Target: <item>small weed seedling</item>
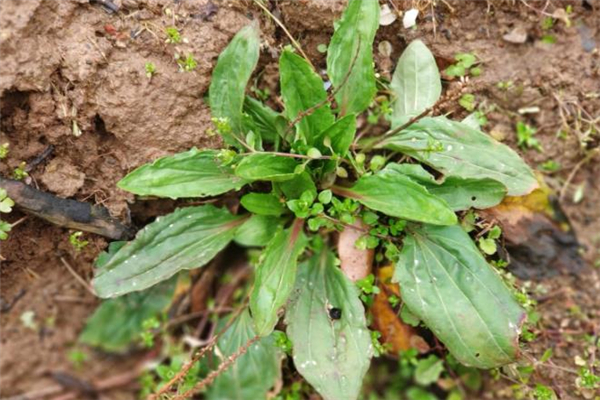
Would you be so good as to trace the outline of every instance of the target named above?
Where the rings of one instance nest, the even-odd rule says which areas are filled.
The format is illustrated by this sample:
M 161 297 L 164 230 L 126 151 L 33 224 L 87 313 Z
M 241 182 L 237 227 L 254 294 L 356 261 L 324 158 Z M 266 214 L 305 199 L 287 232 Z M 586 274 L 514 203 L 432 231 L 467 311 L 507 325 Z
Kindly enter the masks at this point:
M 0 213 L 10 213 L 14 205 L 14 201 L 8 197 L 8 195 L 5 189 L 0 188 Z M 8 232 L 10 232 L 13 226 L 9 223 L 0 219 L 0 240 L 4 240 L 8 239 Z
M 208 97 L 216 130 L 224 140 L 223 150 L 195 149 L 159 159 L 130 172 L 117 186 L 137 195 L 183 199 L 212 197 L 211 204 L 179 208 L 144 227 L 131 242 L 114 244 L 99 257 L 93 285 L 99 297 L 110 298 L 102 312 L 136 327 L 136 333 L 128 332 L 126 338 L 137 337 L 149 327 L 142 323 L 164 307 L 178 272 L 202 267 L 232 242 L 259 252 L 247 309 L 233 315 L 217 342 L 213 357 L 222 363 L 198 383 L 186 387 L 181 399 L 206 388 L 206 399 L 231 398 L 263 399 L 280 378 L 282 356 L 290 353 L 296 370 L 325 400 L 357 398 L 374 353 L 388 349 L 372 341 L 379 333 L 369 331 L 364 307 L 378 290 L 372 275 L 356 284 L 345 275 L 334 239 L 340 231 L 353 230 L 360 232 L 353 251 L 374 252 L 377 265 L 394 264 L 393 281 L 401 284 L 401 297 L 392 300 L 407 310 L 402 314 L 431 330 L 461 368 L 494 368 L 515 361 L 525 312 L 459 221 L 456 213 L 495 206 L 507 195 L 520 197 L 538 187 L 533 172 L 513 150 L 489 137 L 475 126 L 434 115 L 443 87 L 433 54 L 419 39 L 410 43 L 398 61 L 389 90 L 394 96 L 389 103 L 379 101 L 375 111 L 392 125 L 384 134 L 363 137 L 357 130 L 357 118 L 371 106 L 377 94 L 372 47 L 379 21 L 380 3 L 374 0 L 350 0 L 327 49 L 327 74 L 332 86 L 328 92 L 313 65 L 291 48 L 282 49 L 279 59 L 282 111 L 275 110 L 245 93 L 260 54 L 260 34 L 257 22 L 240 30 L 220 55 L 213 73 Z M 442 361 L 434 355 L 411 364 L 420 383 L 429 385 L 441 375 Z M 102 317 L 96 315 L 84 333 L 86 342 L 123 347 L 123 338 L 102 335 Z M 475 74 L 475 55 L 460 54 L 451 75 Z M 500 231 L 494 228 L 478 243 L 486 253 L 493 253 Z M 239 195 L 239 207 L 229 210 L 217 198 L 226 193 Z M 140 305 L 139 314 L 114 313 L 128 302 Z M 168 381 L 183 365 L 177 361 L 162 381 Z M 161 387 L 147 386 L 166 395 L 173 381 Z M 174 29 L 168 34 L 171 41 L 181 40 Z M 285 330 L 285 346 L 275 328 Z M 531 148 L 531 136 L 522 143 Z
M 77 252 L 79 252 L 85 248 L 89 243 L 87 240 L 80 239 L 84 232 L 78 231 L 72 233 L 69 237 L 69 241 L 70 243 Z
M 145 71 L 146 75 L 149 79 L 153 77 L 156 73 L 157 72 L 155 63 L 150 62 L 146 62 L 145 65 Z

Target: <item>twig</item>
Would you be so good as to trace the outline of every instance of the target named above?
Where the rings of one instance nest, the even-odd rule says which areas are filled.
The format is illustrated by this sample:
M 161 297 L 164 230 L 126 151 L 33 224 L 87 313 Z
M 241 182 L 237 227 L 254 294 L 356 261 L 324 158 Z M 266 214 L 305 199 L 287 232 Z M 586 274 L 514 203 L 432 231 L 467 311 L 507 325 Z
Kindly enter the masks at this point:
M 214 380 L 218 376 L 226 370 L 240 357 L 245 354 L 252 345 L 260 339 L 260 336 L 257 335 L 247 341 L 245 345 L 239 348 L 236 352 L 231 355 L 224 361 L 220 364 L 218 368 L 210 373 L 203 379 L 199 382 L 192 388 L 180 395 L 175 396 L 173 400 L 184 400 L 189 398 L 206 386 L 211 384 Z
M 276 17 L 258 0 L 253 0 L 269 17 L 275 21 L 277 25 L 279 25 L 291 41 L 294 46 L 302 55 L 311 66 L 315 71 L 316 69 L 312 63 L 308 57 L 304 52 L 300 45 L 293 37 L 282 22 Z
M 178 373 L 168 382 L 164 385 L 153 395 L 149 396 L 148 400 L 158 400 L 161 396 L 169 391 L 173 385 L 185 378 L 188 372 L 194 365 L 197 362 L 210 350 L 215 346 L 219 338 L 233 323 L 239 315 L 243 308 L 240 308 L 230 319 L 220 332 L 213 336 L 211 340 L 197 353 L 192 357 L 188 363 L 184 365 Z
M 566 191 L 570 184 L 581 167 L 596 155 L 600 152 L 600 148 L 596 148 L 588 153 L 588 155 L 578 162 L 572 170 L 560 191 L 559 200 L 563 201 L 565 194 L 566 196 Z
M 90 293 L 95 296 L 96 296 L 96 294 L 93 288 L 80 276 L 77 273 L 63 257 L 60 257 L 60 259 L 63 264 L 76 280 Z
M 366 234 L 370 234 L 370 230 L 368 229 L 357 226 L 350 224 L 345 223 L 339 220 L 329 216 L 325 214 L 320 214 L 319 216 L 329 220 L 337 224 L 344 226 L 344 227 L 362 232 Z M 393 237 L 380 234 L 374 234 L 381 239 L 392 241 L 398 241 L 398 238 Z M 335 187 L 332 187 L 332 191 L 337 194 Z

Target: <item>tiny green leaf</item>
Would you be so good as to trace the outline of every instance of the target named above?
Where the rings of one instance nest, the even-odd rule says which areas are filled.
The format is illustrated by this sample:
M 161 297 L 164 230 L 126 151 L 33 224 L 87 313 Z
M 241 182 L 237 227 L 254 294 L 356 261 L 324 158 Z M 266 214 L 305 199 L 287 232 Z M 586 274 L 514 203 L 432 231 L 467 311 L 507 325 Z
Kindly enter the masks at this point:
M 219 151 L 211 150 L 200 151 L 193 147 L 191 150 L 171 156 L 160 158 L 152 163 L 141 166 L 124 177 L 117 185 L 122 189 L 138 195 L 148 195 L 172 198 L 183 198 L 213 196 L 221 194 L 231 190 L 239 190 L 246 182 L 242 179 L 234 175 L 232 168 L 221 164 L 217 157 Z
M 254 214 L 270 216 L 279 216 L 285 211 L 285 207 L 274 194 L 263 193 L 248 193 L 242 197 L 240 201 L 243 207 Z
M 272 332 L 278 320 L 278 311 L 286 302 L 293 289 L 296 276 L 298 258 L 305 248 L 307 241 L 302 230 L 303 226 L 303 220 L 297 219 L 290 228 L 278 232 L 266 248 L 257 267 L 254 288 L 250 297 L 250 307 L 254 321 L 254 326 L 257 334 L 264 337 Z
M 443 361 L 434 355 L 431 355 L 426 358 L 420 359 L 417 363 L 415 371 L 415 381 L 419 384 L 423 386 L 427 386 L 437 381 L 444 369 Z
M 441 79 L 434 56 L 423 42 L 419 40 L 413 40 L 404 51 L 400 58 L 392 79 L 391 87 L 396 97 L 392 118 L 394 126 L 398 126 L 405 122 L 406 117 L 410 117 L 419 114 L 436 103 L 441 94 Z
M 281 353 L 275 345 L 274 337 L 270 336 L 260 340 L 251 346 L 246 353 L 242 355 L 226 370 L 217 377 L 206 393 L 206 400 L 234 400 L 267 399 L 267 394 L 275 385 L 281 374 Z M 218 351 L 215 351 L 215 361 L 224 362 L 227 358 L 235 353 L 256 335 L 252 326 L 252 319 L 246 309 L 240 315 L 219 339 L 217 345 Z M 220 323 L 221 329 L 226 324 Z
M 446 227 L 425 225 L 407 227 L 409 233 L 405 239 L 395 271 L 394 278 L 402 288 L 402 298 L 411 311 L 424 322 L 445 345 L 458 361 L 467 366 L 482 368 L 492 368 L 513 362 L 518 352 L 518 338 L 525 313 L 514 299 L 500 278 L 487 263 L 468 235 L 459 225 Z
M 456 217 L 445 201 L 429 193 L 426 188 L 408 177 L 390 168 L 385 169 L 373 175 L 361 177 L 352 188 L 338 188 L 334 190 L 339 194 L 356 200 L 368 207 L 394 217 L 441 225 L 452 225 L 457 223 Z
M 301 113 L 318 104 L 324 102 L 327 98 L 322 79 L 314 72 L 306 60 L 289 50 L 284 50 L 279 58 L 280 70 L 281 92 L 285 107 L 285 113 L 288 119 L 293 120 Z M 304 116 L 297 124 L 297 140 L 303 140 L 309 145 L 313 145 L 315 136 L 335 122 L 329 105 L 326 101 L 322 106 L 317 108 L 309 115 Z
M 159 217 L 137 234 L 135 239 L 124 246 L 108 261 L 104 267 L 96 271 L 96 275 L 92 283 L 98 296 L 103 298 L 114 297 L 135 291 L 143 290 L 171 277 L 180 270 L 197 268 L 202 266 L 208 262 L 231 241 L 238 226 L 244 222 L 244 218 L 232 215 L 226 210 L 209 205 L 178 209 L 165 217 Z
M 388 138 L 377 146 L 402 152 L 436 169 L 447 176 L 478 179 L 489 178 L 500 182 L 508 188 L 508 195 L 515 196 L 527 194 L 539 186 L 532 171 L 522 159 L 509 147 L 498 142 L 482 132 L 459 122 L 449 120 L 444 117 L 422 119 L 401 132 Z M 432 141 L 439 143 L 440 151 L 430 151 Z
M 341 271 L 335 264 L 335 257 L 330 251 L 326 250 L 319 254 L 315 254 L 311 259 L 300 266 L 295 289 L 286 313 L 287 333 L 293 344 L 293 359 L 296 367 L 300 373 L 319 393 L 326 400 L 353 400 L 358 397 L 364 377 L 369 367 L 373 351 L 362 304 L 359 298 L 359 290 Z M 341 313 L 337 319 L 331 318 L 330 313 L 333 308 L 339 309 Z
M 209 93 L 209 101 L 213 117 L 227 120 L 234 134 L 238 135 L 244 133 L 243 129 L 242 114 L 246 87 L 252 73 L 258 62 L 260 41 L 258 22 L 253 22 L 239 31 L 225 49 L 219 56 L 218 60 L 213 72 Z M 240 145 L 228 134 L 223 137 L 228 144 L 238 146 Z
M 365 110 L 370 104 L 376 92 L 376 84 L 372 49 L 375 35 L 379 25 L 380 6 L 378 0 L 350 0 L 329 44 L 327 56 L 327 71 L 334 87 L 338 89 L 336 100 L 340 108 L 340 115 L 353 113 L 358 114 Z
M 278 182 L 293 179 L 296 175 L 295 169 L 298 165 L 294 158 L 264 153 L 257 152 L 244 157 L 235 170 L 237 176 L 247 180 L 264 180 Z

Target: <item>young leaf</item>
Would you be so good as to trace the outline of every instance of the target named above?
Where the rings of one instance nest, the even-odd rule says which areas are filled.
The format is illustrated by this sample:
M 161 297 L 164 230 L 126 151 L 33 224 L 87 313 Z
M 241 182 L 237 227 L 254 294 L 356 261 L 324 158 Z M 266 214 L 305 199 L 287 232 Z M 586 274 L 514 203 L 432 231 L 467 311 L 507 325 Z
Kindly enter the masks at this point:
M 183 198 L 213 196 L 221 194 L 231 190 L 239 190 L 246 182 L 242 179 L 234 175 L 232 168 L 221 164 L 217 158 L 218 152 L 214 150 L 208 150 L 200 151 L 194 147 L 191 150 L 171 156 L 161 158 L 150 164 L 143 165 L 127 175 L 117 184 L 120 188 L 138 195 L 148 195 L 172 198 Z
M 292 179 L 296 176 L 295 169 L 299 165 L 293 158 L 263 153 L 253 153 L 243 158 L 236 168 L 235 173 L 237 176 L 247 180 L 265 180 L 278 182 Z
M 470 238 L 459 226 L 441 227 L 425 225 L 411 227 L 404 243 L 393 279 L 401 284 L 402 298 L 411 311 L 423 321 L 447 347 L 452 354 L 464 365 L 482 368 L 494 368 L 514 361 L 518 351 L 518 337 L 525 314 L 497 274 L 492 270 Z
M 373 351 L 371 341 L 357 287 L 336 267 L 334 255 L 329 251 L 324 251 L 320 254 L 316 254 L 308 261 L 300 266 L 295 289 L 286 313 L 287 333 L 293 344 L 293 354 L 294 364 L 300 373 L 319 393 L 326 400 L 352 400 L 358 397 L 364 377 L 369 367 Z M 341 310 L 341 316 L 337 319 L 332 319 L 329 314 L 333 308 Z
M 302 230 L 304 220 L 296 219 L 290 228 L 278 232 L 266 248 L 257 267 L 254 287 L 250 297 L 250 307 L 254 321 L 254 326 L 257 334 L 264 337 L 272 332 L 278 320 L 278 311 L 286 302 L 294 286 L 297 268 L 297 261 L 308 242 Z
M 254 214 L 270 216 L 279 216 L 285 212 L 286 208 L 275 195 L 266 193 L 248 193 L 241 198 L 240 201 L 243 207 Z
M 233 400 L 266 399 L 269 391 L 280 378 L 281 354 L 274 342 L 274 338 L 270 336 L 260 340 L 251 346 L 245 354 L 239 357 L 233 365 L 217 377 L 213 384 L 209 386 L 206 396 L 206 400 Z M 222 362 L 237 351 L 256 335 L 252 326 L 252 319 L 246 309 L 233 323 L 218 341 L 215 357 Z
M 281 93 L 285 106 L 285 113 L 288 119 L 293 120 L 301 113 L 322 102 L 327 98 L 322 79 L 314 72 L 306 60 L 289 50 L 284 50 L 279 59 L 281 88 Z M 304 140 L 307 144 L 312 145 L 316 136 L 335 122 L 329 104 L 325 104 L 300 120 L 297 125 L 297 139 Z
M 436 103 L 441 93 L 441 78 L 434 57 L 425 44 L 419 40 L 413 40 L 404 51 L 400 58 L 392 79 L 391 88 L 396 97 L 392 118 L 394 126 L 398 126 L 406 121 L 407 118 L 419 114 Z
M 251 97 L 247 96 L 244 105 L 244 112 L 248 115 L 264 141 L 273 142 L 275 141 L 277 136 L 281 136 L 285 133 L 287 126 L 286 119 L 281 115 L 259 101 Z
M 447 202 L 450 208 L 455 211 L 465 210 L 471 208 L 477 208 L 482 209 L 492 207 L 500 203 L 506 195 L 507 191 L 506 187 L 500 182 L 488 178 L 480 179 L 466 179 L 455 177 L 450 177 L 440 182 L 435 180 L 433 176 L 418 164 L 399 164 L 391 163 L 386 166 L 386 169 L 390 169 L 407 175 L 425 186 L 430 193 L 443 199 Z
M 356 117 L 353 113 L 345 116 L 338 120 L 324 131 L 320 133 L 315 141 L 315 145 L 319 146 L 323 151 L 327 151 L 329 148 L 322 143 L 325 138 L 329 138 L 333 150 L 335 154 L 341 157 L 345 157 L 354 139 L 356 131 Z
M 341 115 L 353 113 L 358 114 L 365 110 L 370 104 L 376 92 L 376 84 L 372 49 L 375 35 L 379 25 L 379 16 L 380 8 L 378 0 L 350 0 L 330 42 L 327 55 L 327 71 L 334 87 L 338 89 L 336 99 L 339 106 Z
M 352 188 L 343 188 L 337 187 L 334 191 L 343 196 L 352 198 L 372 209 L 394 217 L 440 225 L 452 225 L 457 223 L 456 217 L 445 201 L 429 193 L 425 187 L 406 176 L 391 169 L 387 168 L 373 175 L 361 177 Z
M 253 22 L 239 31 L 221 54 L 214 69 L 209 90 L 209 101 L 213 117 L 227 120 L 234 136 L 243 133 L 242 116 L 246 85 L 258 61 L 260 40 L 258 22 Z M 240 145 L 227 133 L 223 138 L 228 144 L 236 146 Z
M 422 119 L 401 132 L 388 138 L 377 146 L 402 152 L 436 169 L 447 176 L 478 179 L 489 178 L 500 182 L 506 186 L 510 196 L 517 196 L 529 193 L 539 186 L 532 171 L 522 159 L 509 147 L 498 142 L 482 132 L 467 126 L 459 122 L 449 120 L 444 117 Z M 439 151 L 430 149 L 432 142 L 439 144 Z
M 271 216 L 253 215 L 237 229 L 234 240 L 239 245 L 247 247 L 257 247 L 266 246 L 273 237 L 282 223 L 281 219 Z
M 180 270 L 197 268 L 202 266 L 208 262 L 231 241 L 238 226 L 244 222 L 244 218 L 232 215 L 226 210 L 209 205 L 179 209 L 164 217 L 160 217 L 137 234 L 135 239 L 120 249 L 107 263 L 104 267 L 96 271 L 96 275 L 92 283 L 98 296 L 105 298 L 119 296 L 134 291 L 143 290 L 171 277 Z

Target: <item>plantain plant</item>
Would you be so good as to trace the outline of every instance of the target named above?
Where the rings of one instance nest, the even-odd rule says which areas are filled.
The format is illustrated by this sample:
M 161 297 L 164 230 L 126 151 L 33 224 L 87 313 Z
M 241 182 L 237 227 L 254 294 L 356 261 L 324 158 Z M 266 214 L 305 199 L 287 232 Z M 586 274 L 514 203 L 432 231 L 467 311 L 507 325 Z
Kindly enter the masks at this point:
M 220 356 L 228 356 L 253 337 L 260 337 L 231 369 L 221 374 L 207 392 L 208 398 L 264 398 L 279 376 L 282 356 L 275 347 L 274 330 L 283 326 L 292 344 L 293 365 L 324 399 L 357 399 L 374 351 L 358 287 L 341 271 L 332 238 L 343 229 L 360 229 L 362 235 L 355 245 L 360 249 L 375 249 L 378 262 L 395 264 L 394 280 L 400 284 L 403 304 L 443 343 L 454 357 L 466 366 L 490 368 L 513 362 L 518 354 L 518 338 L 525 313 L 460 224 L 456 212 L 492 207 L 508 196 L 526 195 L 538 185 L 531 170 L 514 151 L 479 130 L 476 125 L 433 115 L 443 87 L 433 55 L 419 39 L 409 44 L 398 61 L 389 89 L 393 94 L 391 126 L 384 134 L 362 138 L 357 132 L 357 118 L 368 109 L 378 91 L 372 49 L 379 22 L 379 3 L 375 0 L 350 0 L 327 49 L 327 78 L 332 85 L 329 92 L 312 64 L 289 48 L 282 48 L 279 60 L 280 86 L 283 111 L 274 110 L 245 92 L 259 58 L 260 38 L 258 23 L 252 23 L 239 31 L 218 58 L 208 95 L 214 123 L 225 144 L 221 150 L 195 148 L 139 167 L 121 180 L 117 186 L 134 194 L 178 199 L 201 198 L 237 193 L 241 207 L 235 212 L 213 205 L 183 207 L 157 219 L 139 232 L 134 240 L 102 255 L 101 268 L 97 268 L 93 285 L 99 297 L 111 298 L 137 291 L 155 290 L 180 271 L 202 267 L 233 241 L 241 246 L 261 249 L 248 306 L 219 342 Z M 360 219 L 364 228 L 353 226 Z

